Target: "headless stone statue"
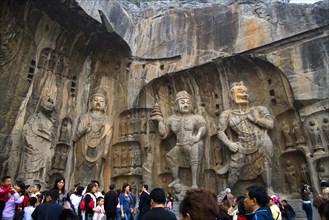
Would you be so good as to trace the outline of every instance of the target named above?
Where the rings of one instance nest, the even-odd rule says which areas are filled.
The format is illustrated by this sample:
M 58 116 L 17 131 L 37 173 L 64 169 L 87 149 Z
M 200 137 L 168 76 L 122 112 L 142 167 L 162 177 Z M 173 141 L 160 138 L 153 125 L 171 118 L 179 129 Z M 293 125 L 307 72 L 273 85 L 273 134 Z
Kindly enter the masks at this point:
M 293 133 L 295 138 L 295 142 L 297 145 L 300 144 L 304 144 L 305 142 L 304 134 L 302 130 L 301 126 L 298 120 L 296 120 L 293 122 L 293 126 L 292 133 Z
M 40 111 L 34 114 L 30 117 L 26 123 L 23 128 L 23 137 L 25 145 L 23 150 L 21 168 L 19 173 L 19 177 L 25 180 L 26 183 L 32 184 L 35 180 L 39 180 L 42 184 L 46 183 L 47 172 L 50 170 L 51 160 L 52 151 L 54 151 L 52 145 L 53 138 L 52 135 L 54 125 L 54 121 L 51 116 L 54 109 L 54 102 L 49 96 L 45 96 L 41 98 L 40 105 Z
M 66 118 L 64 118 L 62 122 L 61 130 L 60 131 L 60 135 L 59 142 L 68 143 L 70 138 L 70 131 L 68 127 L 69 123 L 69 120 Z
M 283 121 L 282 124 L 282 132 L 284 136 L 285 144 L 286 149 L 292 147 L 293 145 L 292 139 L 291 137 L 290 128 L 287 122 L 285 121 Z
M 329 119 L 328 117 L 324 117 L 326 118 L 323 118 L 322 123 L 322 129 L 325 139 L 326 137 L 327 145 L 329 145 Z
M 104 160 L 106 159 L 111 139 L 112 138 L 113 122 L 112 118 L 106 115 L 106 96 L 105 91 L 97 87 L 90 98 L 90 104 L 88 112 L 80 117 L 74 142 L 76 142 L 76 159 L 75 180 L 83 185 L 86 185 L 93 179 L 99 180 L 102 184 L 103 182 L 102 174 L 104 166 Z
M 261 176 L 269 189 L 272 190 L 271 185 L 271 171 L 272 167 L 271 160 L 273 156 L 273 149 L 271 140 L 267 133 L 268 130 L 274 128 L 274 121 L 267 108 L 263 106 L 249 107 L 247 88 L 241 81 L 237 83 L 232 83 L 230 91 L 232 100 L 236 106 L 236 108 L 225 111 L 220 115 L 218 137 L 229 149 L 232 153 L 229 169 L 228 185 L 231 189 L 240 180 L 251 180 Z M 228 137 L 225 132 L 229 127 L 239 137 L 236 142 Z
M 165 121 L 163 118 L 158 105 L 156 110 L 156 114 L 152 114 L 152 119 L 158 121 L 158 127 L 161 139 L 165 139 L 171 132 L 176 135 L 177 141 L 176 145 L 166 155 L 166 156 L 174 181 L 167 186 L 171 188 L 175 186 L 175 184 L 180 183 L 179 170 L 180 167 L 190 167 L 192 176 L 192 188 L 197 188 L 197 176 L 201 158 L 203 154 L 204 143 L 203 138 L 205 137 L 207 129 L 205 119 L 201 116 L 193 113 L 193 108 L 192 97 L 185 91 L 181 91 L 176 94 L 175 104 L 175 114 L 170 116 Z
M 297 179 L 296 172 L 295 168 L 290 160 L 287 160 L 286 162 L 286 166 L 285 175 L 288 188 L 289 186 L 290 193 L 293 193 L 298 194 L 298 190 Z
M 312 148 L 313 146 L 314 153 L 320 153 L 324 152 L 324 149 L 320 133 L 320 129 L 317 124 L 315 120 L 314 121 L 313 119 L 309 121 L 309 127 L 308 129 L 310 137 Z

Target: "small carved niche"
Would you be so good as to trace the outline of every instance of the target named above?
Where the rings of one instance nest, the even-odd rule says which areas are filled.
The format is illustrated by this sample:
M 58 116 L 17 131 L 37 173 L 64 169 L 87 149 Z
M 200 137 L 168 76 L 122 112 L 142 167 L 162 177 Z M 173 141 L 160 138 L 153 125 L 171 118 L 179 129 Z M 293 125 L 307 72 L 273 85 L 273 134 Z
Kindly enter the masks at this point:
M 73 97 L 77 96 L 76 95 L 76 85 L 77 77 L 76 76 L 72 76 L 72 78 L 70 86 L 70 95 Z
M 71 131 L 70 133 L 71 124 L 71 120 L 67 117 L 65 117 L 62 121 L 61 127 L 60 131 L 59 142 L 64 143 L 68 143 L 70 139 Z
M 31 83 L 33 79 L 36 65 L 36 61 L 35 60 L 31 60 L 31 62 L 29 70 L 27 77 L 28 82 Z
M 69 145 L 65 144 L 59 144 L 56 146 L 55 153 L 55 154 L 52 161 L 52 168 L 58 170 L 64 170 L 67 162 L 67 157 L 69 149 Z
M 277 99 L 276 101 L 275 93 L 273 89 L 272 88 L 269 92 L 271 99 L 272 104 L 277 104 Z

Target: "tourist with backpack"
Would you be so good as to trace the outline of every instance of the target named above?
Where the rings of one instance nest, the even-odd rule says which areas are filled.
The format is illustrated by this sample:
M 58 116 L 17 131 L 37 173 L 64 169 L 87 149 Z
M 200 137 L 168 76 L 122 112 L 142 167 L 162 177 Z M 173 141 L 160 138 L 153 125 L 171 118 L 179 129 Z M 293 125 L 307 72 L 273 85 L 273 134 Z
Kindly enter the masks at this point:
M 82 198 L 82 193 L 84 189 L 85 188 L 81 186 L 77 186 L 75 190 L 70 196 L 71 203 L 73 204 L 75 211 L 76 215 L 79 216 L 79 205 Z
M 97 192 L 97 188 L 96 184 L 92 182 L 93 183 L 89 183 L 86 190 L 86 194 L 84 196 L 81 200 L 79 207 L 81 211 L 81 215 L 83 220 L 93 220 L 94 210 L 96 206 L 96 198 L 95 193 Z

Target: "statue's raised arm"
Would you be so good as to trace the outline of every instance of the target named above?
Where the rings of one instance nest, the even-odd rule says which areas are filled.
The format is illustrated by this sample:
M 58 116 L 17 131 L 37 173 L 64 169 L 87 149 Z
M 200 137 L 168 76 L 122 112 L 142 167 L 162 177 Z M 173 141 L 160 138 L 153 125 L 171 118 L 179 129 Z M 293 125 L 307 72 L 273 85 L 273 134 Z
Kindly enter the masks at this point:
M 185 91 L 181 91 L 176 94 L 175 105 L 175 113 L 164 120 L 162 114 L 160 107 L 156 104 L 152 112 L 152 119 L 158 121 L 158 128 L 160 136 L 163 139 L 167 137 L 169 133 L 175 134 L 177 141 L 175 147 L 170 150 L 166 155 L 173 178 L 173 182 L 167 186 L 173 188 L 175 185 L 180 183 L 179 172 L 179 167 L 190 167 L 192 176 L 192 187 L 197 189 L 197 178 L 200 161 L 202 157 L 204 144 L 203 139 L 207 132 L 207 128 L 205 119 L 202 116 L 194 114 L 194 110 L 193 99 L 190 94 Z

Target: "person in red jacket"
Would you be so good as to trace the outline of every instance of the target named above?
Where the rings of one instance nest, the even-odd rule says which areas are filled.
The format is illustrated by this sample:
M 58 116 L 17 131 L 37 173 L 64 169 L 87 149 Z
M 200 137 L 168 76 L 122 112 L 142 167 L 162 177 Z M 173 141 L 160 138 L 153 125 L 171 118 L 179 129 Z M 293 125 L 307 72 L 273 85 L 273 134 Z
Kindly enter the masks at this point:
M 2 177 L 2 185 L 0 187 L 0 220 L 2 217 L 2 213 L 4 209 L 6 203 L 9 199 L 12 193 L 13 194 L 14 192 L 12 186 L 12 180 L 10 176 L 6 176 Z

